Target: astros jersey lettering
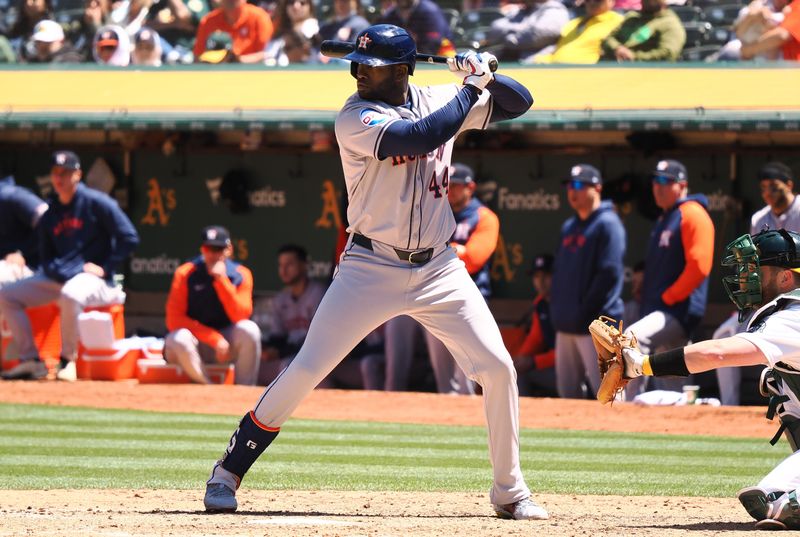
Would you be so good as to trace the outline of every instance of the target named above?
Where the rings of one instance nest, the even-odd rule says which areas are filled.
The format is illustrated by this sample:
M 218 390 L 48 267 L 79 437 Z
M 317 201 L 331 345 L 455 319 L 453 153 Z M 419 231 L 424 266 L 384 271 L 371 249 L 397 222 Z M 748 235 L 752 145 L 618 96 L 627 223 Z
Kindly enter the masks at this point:
M 379 160 L 377 153 L 384 132 L 391 123 L 403 119 L 417 121 L 433 113 L 453 98 L 460 89 L 455 84 L 422 88 L 409 84 L 410 107 L 394 107 L 373 101 L 367 101 L 354 94 L 348 99 L 338 117 L 335 125 L 349 200 L 348 215 L 348 233 L 354 232 L 400 249 L 423 249 L 441 245 L 449 241 L 455 228 L 455 221 L 447 199 L 448 173 L 454 141 L 453 137 L 430 154 L 397 156 Z M 492 107 L 488 92 L 484 92 L 471 110 L 459 131 L 484 128 L 488 125 Z

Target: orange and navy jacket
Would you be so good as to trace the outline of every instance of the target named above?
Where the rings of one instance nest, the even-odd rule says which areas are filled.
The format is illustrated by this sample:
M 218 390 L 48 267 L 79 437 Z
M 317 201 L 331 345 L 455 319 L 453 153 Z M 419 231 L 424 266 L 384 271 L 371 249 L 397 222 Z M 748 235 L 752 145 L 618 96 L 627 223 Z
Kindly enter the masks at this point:
M 555 333 L 550 318 L 550 308 L 549 301 L 542 296 L 538 296 L 534 301 L 534 308 L 530 330 L 521 346 L 517 352 L 518 356 L 528 356 L 532 358 L 535 369 L 542 369 L 554 366 L 555 358 Z
M 223 336 L 219 331 L 242 320 L 250 318 L 253 308 L 252 294 L 253 288 L 253 278 L 250 270 L 238 263 L 226 259 L 226 275 L 219 278 L 212 277 L 208 272 L 202 255 L 180 266 L 175 272 L 166 305 L 166 324 L 169 331 L 174 331 L 181 328 L 189 329 L 197 339 L 214 348 Z
M 704 315 L 707 299 L 708 278 L 713 264 L 714 226 L 707 210 L 707 200 L 703 194 L 687 196 L 660 216 L 651 234 L 646 257 L 641 313 L 642 317 L 654 311 L 664 311 L 675 317 L 689 334 Z
M 489 261 L 497 246 L 499 235 L 499 220 L 496 214 L 484 205 L 477 198 L 472 198 L 465 208 L 454 213 L 457 226 L 450 243 L 464 245 L 465 249 L 459 253 L 459 257 L 465 264 L 467 269 L 484 297 L 488 298 L 491 294 L 490 267 Z

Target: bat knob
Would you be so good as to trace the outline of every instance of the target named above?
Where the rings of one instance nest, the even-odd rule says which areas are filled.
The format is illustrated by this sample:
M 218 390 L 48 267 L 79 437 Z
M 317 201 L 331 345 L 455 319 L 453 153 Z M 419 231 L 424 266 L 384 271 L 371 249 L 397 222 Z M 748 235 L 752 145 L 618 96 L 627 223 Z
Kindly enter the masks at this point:
M 498 68 L 498 63 L 496 59 L 493 59 L 489 61 L 489 67 L 492 72 L 496 72 Z

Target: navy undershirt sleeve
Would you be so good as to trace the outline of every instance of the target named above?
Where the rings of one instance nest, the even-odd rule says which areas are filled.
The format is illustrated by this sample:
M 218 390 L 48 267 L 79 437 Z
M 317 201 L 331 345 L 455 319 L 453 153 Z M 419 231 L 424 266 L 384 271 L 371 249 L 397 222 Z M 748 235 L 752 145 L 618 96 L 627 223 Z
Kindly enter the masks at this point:
M 393 122 L 387 127 L 379 146 L 377 154 L 379 159 L 384 159 L 390 156 L 405 155 L 420 155 L 429 153 L 456 135 L 472 107 L 478 100 L 479 94 L 477 89 L 469 85 L 463 87 L 452 100 L 435 112 L 415 122 L 403 120 Z
M 499 74 L 495 74 L 495 79 L 486 88 L 491 94 L 493 102 L 493 107 L 490 119 L 490 124 L 504 120 L 512 119 L 520 116 L 530 109 L 533 103 L 533 98 L 528 89 L 512 78 Z

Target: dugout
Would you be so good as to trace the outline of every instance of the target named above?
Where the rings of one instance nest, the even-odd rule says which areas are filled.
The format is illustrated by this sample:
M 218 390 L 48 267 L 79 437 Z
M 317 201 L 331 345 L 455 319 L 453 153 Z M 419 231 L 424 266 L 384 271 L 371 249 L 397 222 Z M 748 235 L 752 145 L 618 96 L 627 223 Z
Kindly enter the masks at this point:
M 21 183 L 43 194 L 47 188 L 47 156 L 55 148 L 69 147 L 79 153 L 89 174 L 121 202 L 141 234 L 142 242 L 125 272 L 130 326 L 156 327 L 173 269 L 196 251 L 197 230 L 211 222 L 228 226 L 232 233 L 237 257 L 253 269 L 257 291 L 265 296 L 278 290 L 274 251 L 285 242 L 298 242 L 309 247 L 312 275 L 323 278 L 330 274 L 337 231 L 342 219 L 339 200 L 344 183 L 331 130 L 336 112 L 355 86 L 345 66 L 273 68 L 242 66 L 194 66 L 118 69 L 79 65 L 0 67 L 0 165 Z M 517 324 L 528 310 L 532 291 L 527 270 L 534 255 L 555 250 L 560 225 L 570 214 L 560 182 L 572 165 L 583 161 L 597 166 L 605 175 L 605 194 L 616 202 L 628 232 L 627 267 L 641 260 L 654 213 L 647 174 L 661 157 L 679 158 L 688 166 L 691 191 L 706 193 L 717 232 L 715 259 L 729 240 L 748 230 L 749 215 L 762 205 L 754 177 L 762 162 L 780 159 L 800 174 L 800 101 L 795 90 L 800 84 L 798 69 L 779 65 L 722 65 L 662 64 L 645 66 L 515 67 L 502 69 L 531 89 L 536 102 L 531 113 L 485 132 L 467 134 L 458 140 L 453 160 L 472 164 L 481 182 L 481 194 L 500 217 L 502 239 L 494 259 L 492 308 L 501 324 Z M 712 274 L 709 309 L 701 335 L 706 335 L 732 309 L 719 282 L 719 267 Z M 411 82 L 422 85 L 453 82 L 453 76 L 440 68 L 420 65 Z

